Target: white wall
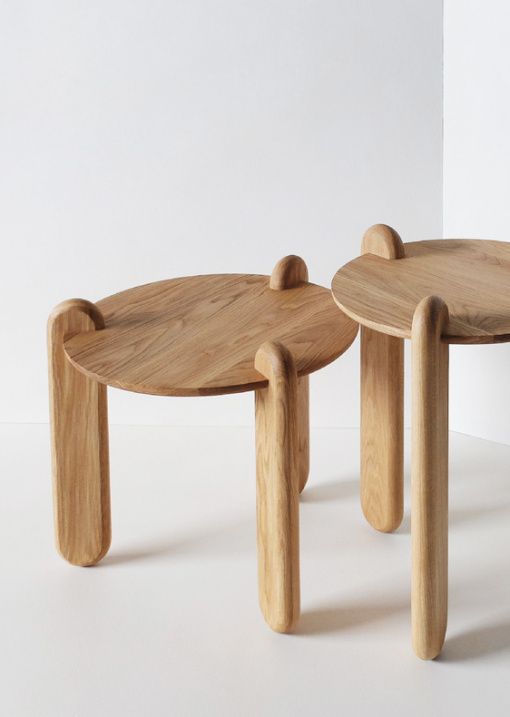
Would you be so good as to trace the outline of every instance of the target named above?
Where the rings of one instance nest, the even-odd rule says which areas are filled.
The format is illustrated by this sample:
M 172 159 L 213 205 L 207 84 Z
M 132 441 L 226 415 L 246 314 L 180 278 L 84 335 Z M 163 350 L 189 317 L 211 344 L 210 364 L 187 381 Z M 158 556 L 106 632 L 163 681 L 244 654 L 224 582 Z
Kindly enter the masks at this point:
M 0 421 L 47 421 L 45 322 L 52 305 L 76 295 L 93 300 L 134 284 L 184 274 L 228 271 L 269 272 L 278 258 L 290 252 L 305 256 L 313 279 L 328 285 L 336 268 L 357 254 L 362 231 L 377 220 L 395 225 L 405 240 L 441 236 L 442 2 L 415 0 L 182 0 L 178 1 L 88 0 L 4 0 L 0 7 L 0 135 L 1 337 L 2 390 Z M 130 423 L 250 423 L 252 395 L 208 399 L 168 400 L 110 391 L 110 420 Z M 358 425 L 358 357 L 356 349 L 313 380 L 312 421 L 317 425 Z
M 510 9 L 508 0 L 445 0 L 444 35 L 444 235 L 450 237 L 477 237 L 491 239 L 509 240 L 510 212 L 510 48 L 508 40 Z M 510 416 L 508 410 L 510 399 L 510 344 L 479 347 L 457 347 L 452 350 L 451 381 L 451 425 L 453 429 L 498 441 L 510 443 Z

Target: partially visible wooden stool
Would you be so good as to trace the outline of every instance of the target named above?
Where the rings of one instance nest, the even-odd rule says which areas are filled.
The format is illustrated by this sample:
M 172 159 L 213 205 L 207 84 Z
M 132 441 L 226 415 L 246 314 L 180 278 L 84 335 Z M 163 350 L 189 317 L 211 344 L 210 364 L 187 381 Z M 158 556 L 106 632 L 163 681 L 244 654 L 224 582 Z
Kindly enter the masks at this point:
M 448 367 L 449 345 L 510 342 L 510 244 L 505 242 L 455 239 L 403 243 L 396 231 L 385 225 L 374 225 L 364 236 L 361 256 L 342 267 L 334 277 L 332 287 L 334 298 L 343 312 L 361 324 L 361 502 L 366 519 L 377 529 L 390 532 L 399 526 L 403 513 L 403 339 L 412 339 L 412 510 L 411 523 L 413 560 L 412 583 L 412 613 L 414 650 L 422 659 L 432 659 L 440 653 L 444 642 L 447 621 L 448 563 Z
M 236 274 L 187 277 L 158 282 L 130 289 L 93 304 L 76 298 L 58 305 L 49 318 L 49 350 L 54 506 L 58 550 L 72 565 L 95 565 L 108 551 L 111 539 L 106 385 L 136 392 L 165 396 L 204 396 L 255 390 L 257 462 L 257 514 L 260 606 L 267 622 L 275 631 L 290 632 L 300 612 L 299 559 L 299 491 L 304 488 L 309 473 L 309 394 L 308 375 L 332 362 L 348 348 L 357 334 L 357 324 L 337 310 L 328 289 L 309 283 L 306 265 L 300 257 L 288 256 L 278 263 L 271 276 Z

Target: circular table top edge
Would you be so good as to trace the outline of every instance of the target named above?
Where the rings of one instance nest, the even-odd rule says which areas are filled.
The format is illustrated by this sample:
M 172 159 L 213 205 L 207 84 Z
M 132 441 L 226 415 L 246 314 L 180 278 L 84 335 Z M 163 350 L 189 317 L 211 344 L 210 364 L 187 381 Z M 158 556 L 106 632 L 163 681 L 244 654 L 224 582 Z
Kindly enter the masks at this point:
M 411 339 L 411 326 L 405 329 L 385 321 L 373 321 L 352 308 L 347 300 L 339 298 L 336 293 L 335 284 L 344 270 L 368 256 L 375 257 L 377 261 L 386 262 L 400 262 L 410 257 L 405 256 L 401 259 L 388 259 L 372 254 L 362 254 L 343 265 L 334 275 L 331 284 L 331 290 L 334 301 L 341 310 L 345 314 L 362 326 L 397 338 L 406 339 Z M 505 331 L 472 335 L 449 333 L 443 334 L 443 340 L 450 344 L 480 345 L 484 344 L 505 343 L 510 341 L 510 321 L 509 330 Z M 426 245 L 430 246 L 454 242 L 473 247 L 477 245 L 490 244 L 500 248 L 507 247 L 510 261 L 510 242 L 495 240 L 451 238 L 449 239 L 430 239 L 404 243 L 404 248 L 413 248 Z M 430 291 L 428 295 L 435 293 Z
M 68 346 L 79 334 L 67 339 L 64 343 L 64 351 L 69 362 L 80 372 L 98 383 L 123 390 L 147 395 L 185 397 L 215 396 L 247 392 L 266 387 L 269 383 L 266 378 L 254 370 L 261 379 L 225 386 L 186 387 L 172 386 L 156 390 L 151 386 L 144 386 L 137 383 L 112 380 L 86 368 L 69 354 Z M 205 274 L 176 277 L 150 282 L 123 290 L 102 298 L 95 303 L 99 309 L 107 302 L 116 298 L 132 290 L 146 288 L 181 281 L 214 278 L 234 279 L 243 277 L 264 279 L 269 282 L 270 276 L 263 274 L 231 273 L 220 273 L 218 274 Z M 311 370 L 302 371 L 298 369 L 298 379 L 320 370 L 334 361 L 346 351 L 353 344 L 358 332 L 358 324 L 350 320 L 348 316 L 344 316 L 352 326 L 348 336 L 348 340 L 344 342 L 341 348 L 333 352 L 325 360 L 316 362 Z M 300 284 L 295 288 L 313 287 L 323 291 L 325 295 L 331 296 L 330 291 L 324 286 L 307 281 Z

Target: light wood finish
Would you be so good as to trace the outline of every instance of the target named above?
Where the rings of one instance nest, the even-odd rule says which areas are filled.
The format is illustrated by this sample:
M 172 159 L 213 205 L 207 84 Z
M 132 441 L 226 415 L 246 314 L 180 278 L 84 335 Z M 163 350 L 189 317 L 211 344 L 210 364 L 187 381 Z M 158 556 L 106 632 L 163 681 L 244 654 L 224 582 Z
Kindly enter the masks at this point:
M 386 259 L 398 259 L 403 257 L 405 253 L 404 245 L 398 233 L 390 226 L 383 224 L 375 224 L 368 229 L 365 233 L 362 240 L 362 254 L 371 253 Z
M 283 290 L 299 286 L 300 284 L 308 282 L 308 270 L 306 264 L 303 259 L 295 255 L 289 255 L 280 260 L 274 268 L 270 278 L 270 288 L 274 290 Z
M 98 302 L 98 306 L 104 316 L 106 328 L 101 331 L 82 332 L 65 342 L 67 356 L 78 369 L 94 380 L 131 391 L 160 395 L 211 395 L 245 391 L 266 386 L 268 381 L 254 368 L 255 352 L 267 340 L 281 341 L 293 354 L 299 376 L 304 376 L 330 363 L 349 347 L 358 332 L 356 324 L 337 310 L 326 288 L 301 281 L 296 287 L 272 291 L 269 276 L 233 274 L 189 277 L 159 282 L 127 290 Z M 280 275 L 279 284 L 305 274 L 304 261 L 284 261 L 274 276 Z
M 404 353 L 403 340 L 362 327 L 361 333 L 361 502 L 364 516 L 375 529 L 389 533 L 399 528 L 403 515 L 403 435 Z
M 332 287 L 335 300 L 343 311 L 361 324 L 378 331 L 402 338 L 410 338 L 414 311 L 420 300 L 429 295 L 439 295 L 449 307 L 449 322 L 444 332 L 446 342 L 471 344 L 510 341 L 510 294 L 508 290 L 510 274 L 510 243 L 493 241 L 454 239 L 414 242 L 404 244 L 405 256 L 395 261 L 389 261 L 372 253 L 367 253 L 348 263 L 337 272 Z
M 310 463 L 309 410 L 309 376 L 301 376 L 298 380 L 297 400 L 298 424 L 297 465 L 299 480 L 299 489 L 301 493 L 308 480 Z M 271 289 L 280 291 L 297 287 L 308 281 L 308 269 L 303 259 L 295 255 L 289 255 L 280 260 L 273 269 L 269 284 Z
M 255 390 L 257 449 L 257 510 L 260 602 L 266 621 L 275 631 L 290 632 L 299 617 L 300 601 L 299 568 L 299 490 L 304 488 L 309 471 L 309 374 L 327 364 L 347 350 L 357 334 L 357 324 L 337 310 L 328 290 L 308 282 L 307 266 L 301 258 L 289 255 L 277 263 L 271 276 L 235 274 L 188 277 L 153 283 L 125 291 L 93 304 L 75 299 L 60 305 L 50 317 L 49 331 L 56 525 L 59 550 L 69 561 L 82 565 L 94 564 L 107 552 L 110 541 L 106 400 L 106 384 L 128 390 L 159 395 L 210 395 Z
M 416 652 L 422 659 L 432 659 L 438 655 L 443 645 L 447 624 L 448 557 L 448 356 L 450 343 L 477 344 L 510 341 L 510 243 L 491 241 L 454 239 L 405 243 L 401 251 L 396 232 L 371 228 L 363 244 L 364 254 L 341 268 L 333 278 L 332 289 L 335 300 L 342 310 L 362 325 L 363 381 L 363 410 L 368 411 L 376 453 L 383 456 L 397 450 L 392 430 L 378 441 L 375 430 L 379 420 L 381 432 L 388 429 L 385 420 L 376 418 L 378 403 L 391 402 L 392 382 L 396 379 L 387 368 L 389 349 L 375 347 L 375 342 L 412 338 L 413 374 L 412 522 L 413 567 L 412 588 L 413 644 Z M 373 445 L 363 440 L 362 473 L 372 459 Z M 377 371 L 381 375 L 382 389 L 375 387 Z M 370 492 L 384 485 L 383 481 L 373 485 L 370 478 Z M 380 369 L 374 365 L 378 354 L 382 365 Z M 400 403 L 400 380 L 396 394 Z M 388 486 L 386 500 L 391 501 Z M 376 331 L 385 336 L 376 338 Z M 384 399 L 377 398 L 379 390 Z
M 412 451 L 412 514 L 411 518 L 413 563 L 412 568 L 412 606 L 413 644 L 417 655 L 423 659 L 432 659 L 440 653 L 444 642 L 447 619 L 448 569 L 448 360 L 449 346 L 440 339 L 448 324 L 448 307 L 439 297 L 431 296 L 421 300 L 415 311 L 412 328 L 412 420 L 413 424 Z
M 88 378 L 73 367 L 66 357 L 63 342 L 82 332 L 93 332 L 104 327 L 103 317 L 97 307 L 87 301 L 76 299 L 61 303 L 49 317 L 48 330 L 50 405 L 54 508 L 57 547 L 62 556 L 72 564 L 85 566 L 97 563 L 109 549 L 111 536 L 109 478 L 107 407 L 106 387 Z
M 398 528 L 403 518 L 403 387 L 404 369 L 402 340 L 361 327 L 361 449 L 360 462 L 361 470 L 360 491 L 362 510 L 369 523 L 378 530 L 388 533 Z M 400 237 L 394 229 L 384 224 L 375 224 L 366 231 L 362 241 L 362 254 L 370 253 L 386 260 L 395 260 L 404 257 L 404 246 Z
M 299 554 L 299 504 L 297 458 L 298 430 L 298 380 L 296 367 L 291 352 L 280 343 L 267 341 L 257 352 L 255 362 L 257 370 L 268 379 L 268 386 L 255 392 L 256 414 L 257 499 L 257 537 L 258 547 L 259 601 L 265 619 L 272 629 L 282 633 L 291 631 L 299 616 L 300 605 Z
M 309 376 L 303 376 L 298 379 L 297 401 L 298 421 L 298 442 L 297 453 L 299 484 L 299 491 L 302 492 L 308 480 L 310 465 L 310 438 L 309 415 Z

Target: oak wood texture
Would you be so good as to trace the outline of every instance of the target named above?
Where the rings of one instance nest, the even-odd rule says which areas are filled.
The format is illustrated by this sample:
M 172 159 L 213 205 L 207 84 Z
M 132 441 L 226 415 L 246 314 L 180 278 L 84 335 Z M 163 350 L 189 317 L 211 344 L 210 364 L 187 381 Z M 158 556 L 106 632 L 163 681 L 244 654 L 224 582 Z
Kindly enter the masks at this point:
M 301 376 L 298 380 L 297 396 L 298 426 L 297 461 L 297 466 L 299 481 L 299 491 L 302 492 L 308 480 L 310 463 L 309 394 L 309 376 Z M 289 255 L 280 260 L 275 266 L 270 277 L 269 285 L 271 289 L 281 291 L 299 286 L 308 281 L 308 269 L 303 259 L 295 255 Z
M 442 333 L 448 325 L 448 307 L 439 297 L 431 296 L 423 299 L 415 309 L 412 327 L 412 359 L 413 381 L 412 408 L 412 513 L 411 517 L 412 537 L 412 608 L 413 642 L 415 652 L 423 659 L 434 659 L 440 652 L 444 642 L 447 619 L 448 565 L 448 362 L 449 346 L 442 339 Z
M 362 327 L 361 332 L 361 449 L 360 461 L 361 469 L 360 481 L 362 510 L 367 520 L 376 529 L 387 533 L 398 529 L 403 517 L 403 471 L 404 353 L 403 340 Z
M 396 259 L 404 257 L 404 245 L 398 233 L 390 226 L 383 224 L 375 224 L 368 229 L 365 233 L 362 240 L 362 254 L 371 253 L 386 259 Z
M 295 255 L 288 255 L 280 260 L 273 269 L 270 279 L 269 285 L 272 290 L 283 290 L 299 286 L 300 284 L 308 282 L 308 270 L 306 264 L 303 259 Z
M 363 326 L 361 330 L 361 416 L 360 437 L 361 443 L 360 468 L 360 494 L 363 513 L 370 524 L 378 530 L 385 532 L 396 530 L 400 524 L 403 516 L 403 394 L 404 367 L 403 340 L 380 333 Z M 375 224 L 366 231 L 362 240 L 362 254 L 370 253 L 386 260 L 395 260 L 404 257 L 404 245 L 398 233 L 386 224 Z
M 332 288 L 335 301 L 346 314 L 368 328 L 402 338 L 410 338 L 414 311 L 420 300 L 429 295 L 439 295 L 449 308 L 449 321 L 443 332 L 446 342 L 471 344 L 510 341 L 510 243 L 493 241 L 458 239 L 405 242 L 403 257 L 390 261 L 373 253 L 366 253 L 350 262 L 340 269 L 333 279 Z
M 76 299 L 57 306 L 49 320 L 50 382 L 52 409 L 56 525 L 59 550 L 69 561 L 81 565 L 93 565 L 107 552 L 110 541 L 106 384 L 138 392 L 160 395 L 206 395 L 255 390 L 257 460 L 257 510 L 260 602 L 265 619 L 273 629 L 282 632 L 291 631 L 299 616 L 300 602 L 299 567 L 299 491 L 305 487 L 309 471 L 309 373 L 324 366 L 345 351 L 357 335 L 357 323 L 339 313 L 328 290 L 308 282 L 308 271 L 303 259 L 291 255 L 278 262 L 270 277 L 244 274 L 185 277 L 137 287 L 106 298 L 96 305 Z
M 274 631 L 291 632 L 298 618 L 300 608 L 299 552 L 299 484 L 297 448 L 298 440 L 298 380 L 296 366 L 290 351 L 279 342 L 265 342 L 256 353 L 255 364 L 258 371 L 268 379 L 268 386 L 255 391 L 256 422 L 257 504 L 257 524 L 259 599 L 261 609 L 266 621 Z
M 297 257 L 280 261 L 273 273 L 272 285 L 285 287 L 297 280 L 298 285 L 282 290 L 272 290 L 269 276 L 239 274 L 198 276 L 167 280 L 130 289 L 99 301 L 97 305 L 105 319 L 105 328 L 99 331 L 84 331 L 65 341 L 65 352 L 77 369 L 96 381 L 123 389 L 147 394 L 186 396 L 223 394 L 250 390 L 267 385 L 267 380 L 254 368 L 254 357 L 261 344 L 269 340 L 279 340 L 291 351 L 300 377 L 322 368 L 343 353 L 353 341 L 357 332 L 356 324 L 337 310 L 327 289 L 305 281 L 306 265 Z
M 51 436 L 55 527 L 57 547 L 62 556 L 72 564 L 86 566 L 98 562 L 108 551 L 111 538 L 108 446 L 107 404 L 106 387 L 87 377 L 74 368 L 64 353 L 64 341 L 82 332 L 94 332 L 103 328 L 104 322 L 100 311 L 92 303 L 77 299 L 64 302 L 55 308 L 49 319 L 48 334 Z
M 486 343 L 510 340 L 510 300 L 505 290 L 510 274 L 510 243 L 475 240 L 435 240 L 403 244 L 398 234 L 385 224 L 370 227 L 363 240 L 361 256 L 342 267 L 333 278 L 332 292 L 339 307 L 362 325 L 361 345 L 362 413 L 361 489 L 363 510 L 370 523 L 380 529 L 390 529 L 401 521 L 402 499 L 403 338 L 412 339 L 412 517 L 411 526 L 413 555 L 412 584 L 413 647 L 421 659 L 432 659 L 438 655 L 444 642 L 447 621 L 448 561 L 448 343 Z

